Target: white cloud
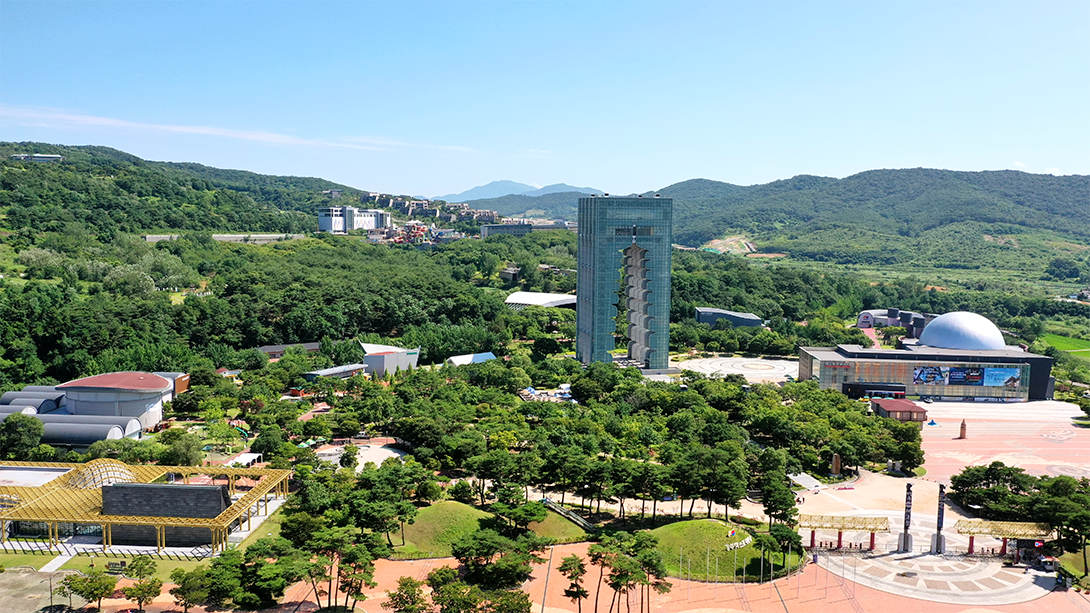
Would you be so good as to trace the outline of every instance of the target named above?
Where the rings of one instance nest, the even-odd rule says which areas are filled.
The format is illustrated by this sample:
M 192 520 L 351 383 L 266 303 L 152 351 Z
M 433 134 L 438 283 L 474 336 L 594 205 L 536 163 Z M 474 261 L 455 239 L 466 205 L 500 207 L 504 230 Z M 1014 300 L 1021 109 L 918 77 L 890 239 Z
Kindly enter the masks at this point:
M 1019 161 L 1013 161 L 1011 165 L 1019 168 L 1023 168 L 1027 165 Z
M 265 131 L 241 130 L 204 126 L 141 123 L 118 119 L 57 110 L 0 105 L 0 118 L 26 127 L 43 127 L 59 129 L 88 128 L 110 128 L 130 130 L 140 132 L 159 132 L 217 137 L 279 145 L 353 149 L 371 151 L 389 151 L 401 148 L 419 147 L 460 151 L 473 151 L 468 147 L 419 145 L 372 137 L 349 137 L 339 140 L 313 139 Z
M 1057 176 L 1059 176 L 1061 173 L 1059 168 L 1049 168 L 1042 171 L 1046 174 L 1049 174 Z
M 518 151 L 520 157 L 535 159 L 551 159 L 553 152 L 549 150 L 527 149 L 523 149 Z

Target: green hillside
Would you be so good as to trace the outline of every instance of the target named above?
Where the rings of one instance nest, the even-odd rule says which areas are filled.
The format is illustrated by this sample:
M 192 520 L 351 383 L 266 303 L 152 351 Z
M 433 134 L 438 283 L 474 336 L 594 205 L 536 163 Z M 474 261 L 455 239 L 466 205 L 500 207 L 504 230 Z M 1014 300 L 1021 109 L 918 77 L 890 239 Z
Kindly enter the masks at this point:
M 840 180 L 806 176 L 747 188 L 704 181 L 686 182 L 662 189 L 661 194 L 675 197 L 675 241 L 696 246 L 726 234 L 745 234 L 763 252 L 783 253 L 796 260 L 877 267 L 904 274 L 929 274 L 943 269 L 958 272 L 938 277 L 951 283 L 979 278 L 1023 282 L 1039 280 L 1052 259 L 1062 257 L 1086 262 L 1090 228 L 1083 220 L 1090 218 L 1090 176 L 1057 177 L 1010 171 L 988 172 L 958 172 L 921 169 L 868 171 Z
M 510 195 L 497 198 L 482 199 L 469 201 L 473 208 L 483 210 L 493 210 L 504 216 L 531 216 L 574 220 L 577 216 L 578 199 L 587 195 L 579 192 L 557 192 L 540 196 Z
M 316 209 L 329 203 L 319 192 L 339 188 L 349 196 L 359 191 L 321 179 L 261 175 L 244 171 L 216 169 L 198 164 L 150 162 L 108 147 L 0 142 L 0 223 L 9 230 L 58 231 L 73 222 L 84 225 L 98 235 L 108 235 L 113 232 L 200 231 L 297 233 L 314 230 Z M 10 159 L 13 153 L 61 154 L 66 158 L 60 163 L 36 163 Z
M 926 169 L 872 170 L 841 179 L 803 175 L 762 185 L 741 186 L 704 179 L 689 180 L 651 192 L 674 198 L 674 242 L 698 247 L 714 239 L 743 234 L 763 252 L 786 254 L 792 260 L 848 265 L 891 267 L 907 275 L 939 270 L 970 271 L 984 269 L 1006 280 L 1039 279 L 1054 257 L 1076 260 L 1090 277 L 1090 177 L 1038 175 L 1015 171 L 965 172 Z M 525 214 L 574 219 L 580 193 L 559 193 L 541 197 L 513 196 L 472 202 L 474 207 L 492 209 L 506 215 Z
M 425 554 L 435 556 L 449 556 L 451 549 L 451 544 L 465 536 L 481 528 L 481 521 L 492 517 L 490 514 L 456 501 L 443 501 L 421 509 L 413 523 L 405 526 L 405 545 L 397 548 L 399 553 L 414 554 Z

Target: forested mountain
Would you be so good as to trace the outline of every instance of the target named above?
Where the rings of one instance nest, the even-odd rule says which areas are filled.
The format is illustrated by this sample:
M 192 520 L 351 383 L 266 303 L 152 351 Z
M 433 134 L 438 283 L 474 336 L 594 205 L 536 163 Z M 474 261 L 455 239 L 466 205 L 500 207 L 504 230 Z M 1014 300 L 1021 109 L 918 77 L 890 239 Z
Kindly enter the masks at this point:
M 554 193 L 577 192 L 585 194 L 602 193 L 602 190 L 588 187 L 577 187 L 562 183 L 549 185 L 521 194 L 522 195 L 535 197 Z
M 577 216 L 578 199 L 588 194 L 579 192 L 557 192 L 536 196 L 517 194 L 509 195 L 496 198 L 481 199 L 470 201 L 471 206 L 476 209 L 497 211 L 500 215 L 509 216 L 524 216 L 555 218 L 575 220 Z
M 103 236 L 116 231 L 135 233 L 159 230 L 299 233 L 316 228 L 315 210 L 329 203 L 319 192 L 330 189 L 342 189 L 348 196 L 359 191 L 321 179 L 261 175 L 243 171 L 217 169 L 198 164 L 150 162 L 108 147 L 86 146 L 60 146 L 37 143 L 0 143 L 0 215 L 4 226 L 11 230 L 26 228 L 36 231 L 57 230 L 74 221 Z M 65 159 L 60 163 L 36 163 L 9 159 L 13 153 L 61 154 Z
M 930 230 L 953 224 L 972 222 L 1051 230 L 1076 237 L 1090 237 L 1090 177 L 1037 175 L 1016 171 L 962 172 L 929 169 L 871 170 L 839 180 L 805 175 L 761 185 L 744 187 L 704 180 L 688 181 L 662 188 L 658 193 L 675 198 L 675 238 L 681 243 L 697 245 L 722 235 L 725 230 L 748 232 L 778 241 L 796 240 L 805 233 L 841 228 L 910 238 Z
M 962 172 L 926 169 L 872 170 L 841 179 L 803 175 L 762 185 L 741 186 L 704 179 L 689 180 L 651 192 L 674 198 L 674 242 L 695 247 L 722 236 L 743 234 L 763 251 L 785 253 L 797 259 L 871 265 L 911 264 L 926 268 L 977 268 L 989 265 L 1040 274 L 1052 257 L 1079 257 L 1090 241 L 1090 177 L 1037 175 L 1016 171 Z M 505 215 L 527 215 L 575 219 L 579 194 L 568 192 L 534 198 L 518 195 L 473 202 L 474 207 L 495 210 Z

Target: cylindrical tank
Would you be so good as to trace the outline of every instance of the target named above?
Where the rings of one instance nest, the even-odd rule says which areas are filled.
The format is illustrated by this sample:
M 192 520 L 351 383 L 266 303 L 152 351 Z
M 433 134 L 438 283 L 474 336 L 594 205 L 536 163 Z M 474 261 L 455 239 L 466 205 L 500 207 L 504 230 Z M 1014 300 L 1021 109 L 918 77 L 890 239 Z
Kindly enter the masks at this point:
M 55 404 L 52 400 L 45 398 L 37 398 L 23 397 L 14 400 L 11 404 L 3 406 L 33 407 L 39 413 L 46 413 L 58 410 Z
M 27 392 L 55 392 L 57 391 L 55 386 L 49 386 L 27 385 L 20 391 Z
M 0 405 L 0 416 L 14 413 L 18 413 L 34 415 L 37 414 L 37 409 L 32 406 L 10 405 Z
M 29 391 L 13 391 L 3 393 L 0 397 L 0 405 L 16 404 L 20 404 L 20 399 L 46 399 L 50 401 L 52 408 L 48 410 L 55 410 L 60 407 L 65 406 L 65 392 Z
M 121 427 L 109 424 L 50 423 L 43 424 L 44 430 L 41 443 L 56 446 L 87 447 L 100 440 L 122 439 L 124 435 Z
M 80 415 L 76 416 L 67 414 L 44 414 L 35 416 L 44 424 L 53 423 L 67 423 L 95 425 L 116 425 L 122 429 L 124 436 L 139 433 L 142 429 L 139 421 L 136 417 L 114 416 L 102 416 Z

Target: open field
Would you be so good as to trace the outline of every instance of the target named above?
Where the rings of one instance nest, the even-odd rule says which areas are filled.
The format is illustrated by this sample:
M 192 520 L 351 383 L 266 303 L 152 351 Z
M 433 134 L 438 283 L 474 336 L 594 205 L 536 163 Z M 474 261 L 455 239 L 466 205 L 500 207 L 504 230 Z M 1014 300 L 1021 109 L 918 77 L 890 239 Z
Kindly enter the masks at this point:
M 1062 336 L 1054 334 L 1044 334 L 1042 337 L 1044 341 L 1054 348 L 1066 351 L 1081 351 L 1090 350 L 1090 341 L 1081 339 Z

